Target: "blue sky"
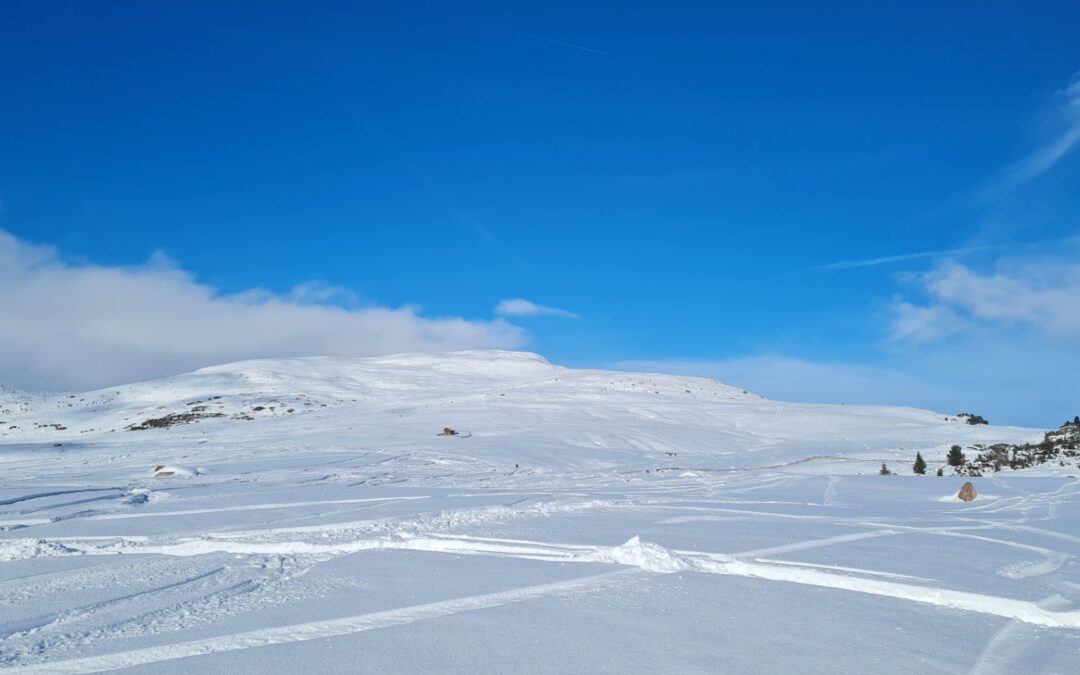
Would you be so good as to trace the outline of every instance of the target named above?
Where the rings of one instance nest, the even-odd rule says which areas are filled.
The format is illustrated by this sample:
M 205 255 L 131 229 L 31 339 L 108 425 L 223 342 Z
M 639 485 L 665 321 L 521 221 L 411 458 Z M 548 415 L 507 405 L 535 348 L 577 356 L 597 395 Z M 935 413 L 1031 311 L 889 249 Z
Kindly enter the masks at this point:
M 1080 412 L 1075 383 L 1080 364 L 1080 199 L 1080 79 L 1080 6 L 1075 3 L 836 3 L 825 9 L 801 3 L 547 3 L 529 8 L 506 3 L 15 2 L 0 6 L 0 246 L 7 246 L 7 304 L 0 304 L 0 381 L 27 388 L 95 386 L 248 356 L 480 347 L 530 348 L 566 365 L 638 367 L 718 377 L 780 399 L 908 404 L 953 413 L 970 408 L 1000 422 L 1049 425 Z M 284 336 L 264 314 L 232 325 L 227 347 L 214 348 L 235 303 L 281 312 L 281 323 L 308 325 Z M 150 305 L 190 329 L 191 335 L 139 308 Z

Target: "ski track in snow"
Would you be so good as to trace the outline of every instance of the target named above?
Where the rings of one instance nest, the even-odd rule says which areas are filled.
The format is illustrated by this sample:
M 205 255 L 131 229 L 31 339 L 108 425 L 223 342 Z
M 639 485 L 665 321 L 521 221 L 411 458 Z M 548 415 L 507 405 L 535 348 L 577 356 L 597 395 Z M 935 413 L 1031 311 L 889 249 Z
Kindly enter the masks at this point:
M 971 670 L 971 675 L 998 675 L 1024 672 L 1022 667 L 1026 638 L 1031 630 L 1030 626 L 1020 621 L 1013 620 L 994 633 Z
M 563 562 L 606 562 L 637 565 L 648 571 L 674 571 L 691 570 L 708 573 L 747 576 L 877 594 L 920 602 L 999 615 L 1041 625 L 1073 628 L 1080 627 L 1080 614 L 1045 612 L 1031 603 L 992 596 L 855 579 L 808 569 L 786 573 L 772 565 L 744 561 L 752 559 L 807 550 L 897 534 L 887 529 L 805 541 L 731 554 L 671 551 L 633 539 L 622 547 L 551 544 L 533 541 L 415 535 L 413 528 L 401 527 L 387 536 L 328 543 L 280 539 L 281 534 L 335 533 L 339 535 L 355 531 L 357 524 L 335 525 L 233 533 L 233 539 L 210 536 L 160 543 L 143 538 L 101 537 L 106 543 L 88 544 L 78 539 L 51 540 L 44 542 L 73 555 L 153 554 L 183 557 L 222 553 L 238 555 L 283 555 L 338 556 L 373 550 L 407 550 L 470 555 L 488 555 Z M 1070 556 L 1047 549 L 973 534 L 939 530 L 935 534 L 973 539 L 1035 552 L 1047 558 L 1046 565 L 1023 564 L 1004 576 L 1018 578 L 1049 573 L 1059 568 Z M 425 521 L 446 526 L 509 517 L 499 508 L 441 514 Z M 531 509 L 531 516 L 610 506 L 606 504 L 587 503 L 580 505 L 543 505 Z M 642 546 L 652 555 L 637 558 L 635 548 Z M 628 550 L 636 554 L 621 558 L 619 554 Z
M 163 511 L 132 513 L 112 513 L 89 516 L 90 520 L 113 520 L 139 518 L 171 517 L 235 511 L 270 510 L 277 510 L 300 507 L 348 504 L 364 504 L 378 502 L 403 501 L 423 499 L 427 496 L 401 496 L 399 497 L 367 498 L 314 501 L 287 503 L 253 504 L 249 505 L 175 511 Z
M 729 576 L 739 576 L 869 594 L 952 609 L 992 615 L 1028 624 L 1054 628 L 1080 629 L 1080 612 L 1046 609 L 1037 602 L 861 577 L 788 561 L 745 561 L 744 557 L 804 550 L 888 534 L 870 533 L 863 537 L 850 536 L 802 542 L 783 547 L 745 552 L 738 558 L 724 554 L 669 550 L 634 538 L 619 547 L 556 544 L 514 539 L 473 538 L 464 536 L 401 537 L 320 545 L 301 542 L 271 542 L 231 541 L 200 538 L 169 544 L 119 542 L 81 551 L 85 553 L 156 553 L 169 556 L 200 556 L 215 553 L 250 555 L 346 555 L 368 550 L 393 549 L 464 555 L 483 555 L 555 562 L 605 563 L 629 566 L 653 573 L 693 572 Z M 98 669 L 130 666 L 177 658 L 364 631 L 471 610 L 582 588 L 582 581 L 553 584 L 321 622 L 308 623 L 103 656 L 48 663 L 40 668 L 31 666 L 24 672 L 88 672 Z M 146 592 L 139 592 L 83 608 L 76 608 L 9 637 L 19 637 L 62 624 L 87 613 L 137 598 Z M 197 582 L 220 572 L 221 568 L 153 590 L 159 592 Z M 1001 659 L 991 655 L 979 660 L 983 666 Z M 871 570 L 843 569 L 847 572 L 877 574 Z M 994 637 L 999 643 L 1009 631 Z
M 46 665 L 11 668 L 12 673 L 87 673 L 130 667 L 195 656 L 274 645 L 328 638 L 396 626 L 545 597 L 602 591 L 626 583 L 630 579 L 628 571 L 617 571 L 565 581 L 527 587 L 329 620 L 273 627 L 218 637 L 91 657 L 52 662 Z
M 634 538 L 619 546 L 606 546 L 473 536 L 453 531 L 508 523 L 522 519 L 548 518 L 624 509 L 658 513 L 673 510 L 734 513 L 766 523 L 775 518 L 822 518 L 783 513 L 703 505 L 707 500 L 684 503 L 649 498 L 541 500 L 527 494 L 500 505 L 437 512 L 425 515 L 212 533 L 190 537 L 100 534 L 89 537 L 12 538 L 0 543 L 0 559 L 32 559 L 42 556 L 137 556 L 143 566 L 155 556 L 198 559 L 216 555 L 321 561 L 381 549 L 553 562 L 621 565 L 653 573 L 692 573 L 739 577 L 858 593 L 1008 619 L 1010 623 L 993 638 L 976 665 L 976 672 L 992 672 L 1008 661 L 1005 645 L 1025 625 L 1080 630 L 1080 611 L 1049 609 L 1034 601 L 932 586 L 929 579 L 883 570 L 770 558 L 872 540 L 907 532 L 977 541 L 1036 555 L 1042 560 L 1019 561 L 996 572 L 1015 581 L 1058 572 L 1073 555 L 1050 548 L 970 532 L 991 530 L 1028 532 L 1046 539 L 1075 543 L 1076 537 L 1008 521 L 977 524 L 961 521 L 951 526 L 931 528 L 863 522 L 864 531 L 727 553 L 669 549 Z M 61 655 L 84 644 L 107 641 L 119 634 L 115 629 L 56 633 L 153 596 L 160 596 L 205 582 L 224 570 L 218 566 L 200 574 L 49 615 L 31 617 L 8 629 L 0 622 L 0 654 L 6 667 L 23 665 L 31 672 L 82 672 L 261 646 L 299 639 L 312 639 L 369 630 L 512 602 L 522 602 L 564 588 L 558 584 L 487 596 L 298 625 L 89 658 L 35 661 L 49 654 Z M 430 500 L 430 495 L 399 496 L 251 504 L 220 508 L 108 514 L 88 518 L 113 522 L 225 512 L 253 512 L 351 504 L 389 504 Z M 86 580 L 53 573 L 50 580 L 37 580 L 41 591 L 60 581 L 53 594 L 85 586 Z M 258 587 L 244 580 L 214 591 L 226 599 L 237 592 L 258 593 Z M 53 632 L 44 651 L 7 646 Z M 723 522 L 722 517 L 688 516 L 658 520 L 670 524 Z

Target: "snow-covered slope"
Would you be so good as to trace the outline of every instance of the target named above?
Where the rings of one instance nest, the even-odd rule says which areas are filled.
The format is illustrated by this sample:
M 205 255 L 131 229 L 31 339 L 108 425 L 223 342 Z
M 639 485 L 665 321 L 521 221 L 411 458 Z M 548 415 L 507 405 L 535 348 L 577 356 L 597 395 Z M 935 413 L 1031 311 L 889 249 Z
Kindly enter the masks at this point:
M 160 380 L 77 394 L 38 395 L 0 389 L 0 666 L 19 672 L 91 672 L 120 667 L 135 672 L 1070 672 L 1080 651 L 1080 487 L 1075 467 L 1056 466 L 975 479 L 980 498 L 968 504 L 954 498 L 964 478 L 910 475 L 917 450 L 937 469 L 951 444 L 1038 441 L 1040 430 L 966 425 L 950 415 L 906 408 L 779 403 L 705 379 L 560 368 L 531 353 L 463 352 L 359 359 L 305 358 L 235 363 Z M 882 461 L 903 476 L 877 476 Z
M 906 408 L 778 403 L 715 381 L 700 378 L 560 368 L 531 353 L 474 351 L 445 354 L 418 354 L 362 359 L 320 358 L 250 361 L 208 368 L 187 375 L 92 392 L 34 398 L 22 393 L 0 401 L 0 443 L 94 444 L 103 439 L 118 446 L 153 444 L 184 449 L 193 443 L 259 439 L 261 446 L 294 445 L 296 441 L 431 453 L 460 453 L 496 464 L 518 464 L 532 469 L 569 468 L 604 470 L 684 467 L 715 470 L 775 466 L 805 461 L 828 466 L 828 471 L 876 472 L 882 460 L 910 463 L 918 450 L 932 461 L 942 461 L 949 445 L 1037 440 L 1038 431 L 994 426 L 972 426 L 942 414 Z M 162 417 L 167 428 L 133 433 L 130 428 Z M 471 435 L 471 439 L 435 437 L 445 426 Z

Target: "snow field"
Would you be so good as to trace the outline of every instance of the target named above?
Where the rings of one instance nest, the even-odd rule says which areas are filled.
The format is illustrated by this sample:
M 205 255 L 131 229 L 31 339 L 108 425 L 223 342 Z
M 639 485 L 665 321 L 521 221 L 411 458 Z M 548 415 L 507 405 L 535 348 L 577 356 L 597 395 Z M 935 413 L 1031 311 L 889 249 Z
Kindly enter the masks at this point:
M 13 672 L 254 672 L 305 670 L 320 672 L 630 672 L 1071 672 L 1080 653 L 1080 484 L 1073 469 L 1006 473 L 975 480 L 981 498 L 966 504 L 953 498 L 964 478 L 874 475 L 883 460 L 901 471 L 918 448 L 933 466 L 951 443 L 1029 440 L 1038 430 L 965 426 L 923 410 L 776 403 L 708 380 L 557 368 L 533 355 L 475 352 L 352 360 L 310 359 L 232 364 L 166 380 L 79 395 L 4 394 L 0 465 L 0 666 Z M 124 427 L 202 407 L 220 415 L 136 432 Z M 436 437 L 444 425 L 473 433 L 472 438 Z M 183 470 L 155 477 L 159 464 Z

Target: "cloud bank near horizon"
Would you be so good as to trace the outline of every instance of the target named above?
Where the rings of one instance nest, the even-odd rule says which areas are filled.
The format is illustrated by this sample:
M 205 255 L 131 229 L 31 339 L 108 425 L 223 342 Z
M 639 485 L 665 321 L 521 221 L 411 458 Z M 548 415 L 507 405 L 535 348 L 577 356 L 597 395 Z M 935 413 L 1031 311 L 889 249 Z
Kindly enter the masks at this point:
M 902 275 L 903 291 L 890 305 L 891 321 L 883 324 L 883 337 L 868 362 L 803 358 L 779 351 L 713 359 L 659 359 L 615 362 L 614 368 L 711 377 L 773 399 L 802 402 L 914 406 L 952 415 L 967 410 L 988 416 L 993 423 L 1053 427 L 1078 414 L 1075 379 L 1080 366 L 1080 241 L 1062 242 L 1052 254 L 1002 256 L 988 269 L 945 260 L 922 273 Z
M 527 343 L 527 332 L 505 320 L 477 321 L 457 317 L 427 318 L 415 307 L 347 307 L 332 302 L 356 298 L 343 289 L 317 284 L 301 284 L 284 296 L 259 289 L 224 295 L 158 254 L 140 266 L 118 267 L 67 262 L 51 247 L 28 243 L 0 229 L 0 383 L 28 390 L 81 390 L 164 376 L 239 359 L 314 355 L 365 356 L 414 351 L 446 351 L 489 348 L 516 349 Z
M 711 378 L 775 400 L 798 402 L 906 405 L 913 398 L 910 392 L 931 390 L 944 405 L 947 393 L 921 381 L 917 377 L 885 368 L 867 365 L 813 361 L 779 354 L 762 354 L 725 359 L 670 359 L 621 361 L 611 364 L 613 368 L 646 372 L 655 372 Z
M 891 356 L 873 364 L 806 359 L 778 354 L 762 354 L 724 359 L 670 359 L 621 361 L 609 364 L 611 368 L 713 378 L 774 400 L 815 404 L 884 405 L 927 409 L 947 416 L 971 411 L 989 418 L 992 424 L 1053 428 L 1076 415 L 1074 374 L 1080 371 L 1080 355 L 1036 339 L 1023 343 L 1021 350 L 1013 340 L 999 343 L 987 340 Z

